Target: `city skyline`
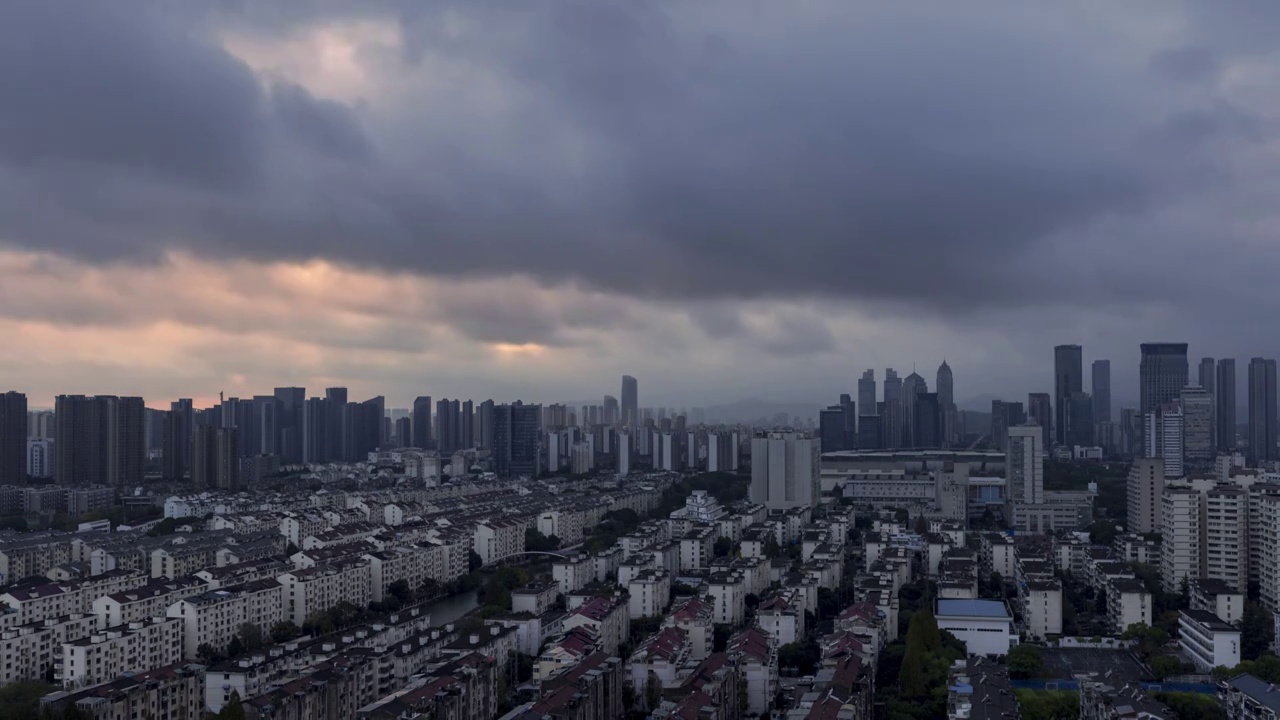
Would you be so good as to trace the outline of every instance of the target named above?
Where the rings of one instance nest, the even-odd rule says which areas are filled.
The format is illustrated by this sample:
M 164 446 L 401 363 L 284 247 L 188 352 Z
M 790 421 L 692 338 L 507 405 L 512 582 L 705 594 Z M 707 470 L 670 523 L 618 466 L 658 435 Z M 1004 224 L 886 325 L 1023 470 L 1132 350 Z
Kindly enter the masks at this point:
M 1280 357 L 1280 341 L 1243 334 L 1276 314 L 1278 300 L 1249 289 L 1280 268 L 1280 256 L 1255 237 L 1276 205 L 1265 162 L 1265 97 L 1233 82 L 1267 46 L 1234 47 L 1236 20 L 1189 5 L 1107 8 L 1108 23 L 1070 6 L 1046 8 L 1044 23 L 989 3 L 938 4 L 925 14 L 891 3 L 759 7 L 744 15 L 733 3 L 714 3 L 698 14 L 676 4 L 624 4 L 601 9 L 604 35 L 548 3 L 509 8 L 442 1 L 413 14 L 378 4 L 274 14 L 240 3 L 205 12 L 171 4 L 127 9 L 102 3 L 70 16 L 30 2 L 9 9 L 3 29 L 29 42 L 6 44 L 14 118 L 0 144 L 0 176 L 8 190 L 0 219 L 0 371 L 42 407 L 60 392 L 105 392 L 154 398 L 242 396 L 273 385 L 346 386 L 359 396 L 526 397 L 542 402 L 598 396 L 624 371 L 645 379 L 653 403 L 799 399 L 819 408 L 831 392 L 851 389 L 857 368 L 950 363 L 961 376 L 955 401 L 1045 391 L 1042 348 L 1069 341 L 1112 361 L 1116 404 L 1130 404 L 1135 339 L 1177 339 L 1212 357 Z M 456 43 L 440 43 L 431 29 L 443 14 L 467 29 Z M 1210 302 L 1175 283 L 1192 261 Z M 430 82 L 438 64 L 466 69 L 462 77 Z M 603 91 L 607 78 L 626 78 L 626 96 Z M 110 95 L 74 94 L 70 88 L 110 85 Z M 846 91 L 794 93 L 840 82 Z M 486 43 L 480 26 L 511 37 Z M 778 61 L 803 47 L 806 63 Z M 710 104 L 696 87 L 722 88 Z M 936 79 L 926 90 L 902 77 Z M 49 78 L 19 68 L 56 68 Z M 897 271 L 910 259 L 913 282 Z

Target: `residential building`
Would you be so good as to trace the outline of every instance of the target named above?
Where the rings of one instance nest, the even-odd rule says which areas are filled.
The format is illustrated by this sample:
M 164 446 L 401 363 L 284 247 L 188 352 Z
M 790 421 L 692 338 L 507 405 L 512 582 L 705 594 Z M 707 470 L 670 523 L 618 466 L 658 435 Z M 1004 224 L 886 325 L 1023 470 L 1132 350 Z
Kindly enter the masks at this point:
M 1083 369 L 1082 348 L 1078 345 L 1059 345 L 1054 348 L 1054 372 L 1055 376 L 1054 405 L 1055 418 L 1054 427 L 1055 441 L 1062 446 L 1068 443 L 1067 430 L 1068 426 L 1067 413 L 1072 393 L 1083 392 Z
M 1231 453 L 1237 448 L 1236 435 L 1237 409 L 1235 359 L 1220 359 L 1217 363 L 1215 390 L 1215 439 L 1219 453 Z
M 1180 405 L 1182 409 L 1183 435 L 1183 455 L 1185 464 L 1192 468 L 1204 469 L 1211 466 L 1216 456 L 1216 448 L 1213 441 L 1214 419 L 1214 397 L 1208 390 L 1198 386 L 1188 386 L 1182 390 L 1180 397 Z
M 1189 374 L 1186 343 L 1142 343 L 1141 347 L 1140 376 L 1140 412 L 1144 417 L 1159 407 L 1177 400 L 1182 390 L 1188 384 Z
M 145 449 L 145 406 L 141 397 L 59 395 L 56 400 L 55 478 L 58 484 L 66 486 L 81 485 L 133 486 L 142 484 Z
M 326 610 L 344 601 L 352 603 L 357 607 L 366 606 L 372 599 L 371 565 L 366 559 L 346 558 L 315 567 L 282 574 L 278 579 L 284 590 L 282 597 L 283 619 L 291 620 L 300 627 L 315 613 Z
M 1192 580 L 1189 584 L 1189 600 L 1191 609 L 1204 611 L 1213 614 L 1228 624 L 1237 627 L 1242 623 L 1244 603 L 1246 596 L 1245 592 L 1219 579 L 1202 579 Z
M 1251 358 L 1248 368 L 1248 440 L 1247 451 L 1248 461 L 1251 466 L 1258 467 L 1264 462 L 1280 458 L 1280 453 L 1277 449 L 1277 370 L 1276 359 Z
M 1180 611 L 1179 624 L 1179 645 L 1183 659 L 1195 664 L 1199 672 L 1208 672 L 1217 667 L 1233 668 L 1240 663 L 1240 630 L 1229 625 L 1217 616 L 1205 611 L 1188 609 Z
M 1169 593 L 1179 593 L 1183 582 L 1199 577 L 1201 563 L 1200 493 L 1191 487 L 1179 486 L 1167 486 L 1161 496 L 1161 529 L 1162 545 L 1160 573 L 1162 588 Z
M 662 569 L 647 568 L 630 577 L 626 584 L 629 593 L 628 610 L 630 618 L 655 617 L 662 616 L 669 602 L 672 582 L 672 574 Z
M 1219 685 L 1218 698 L 1229 720 L 1277 720 L 1280 716 L 1280 686 L 1267 682 L 1249 674 L 1241 674 Z
M 1181 478 L 1184 474 L 1184 417 L 1181 406 L 1176 403 L 1166 403 L 1156 407 L 1145 415 L 1145 457 L 1162 459 L 1166 478 Z
M 266 631 L 282 620 L 291 619 L 286 604 L 289 598 L 277 580 L 259 580 L 239 586 L 210 591 L 179 600 L 167 609 L 166 616 L 182 620 L 183 658 L 196 659 L 200 646 L 207 644 L 221 653 L 245 623 L 251 623 Z M 337 604 L 336 600 L 324 608 Z M 301 625 L 302 621 L 297 619 L 296 624 Z
M 69 691 L 57 691 L 40 699 L 42 711 L 47 707 L 51 717 L 67 717 L 65 707 L 74 705 L 83 717 L 104 718 L 153 718 L 157 720 L 176 720 L 200 718 L 205 715 L 204 692 L 205 666 L 177 663 L 126 676 L 101 684 Z
M 183 624 L 181 619 L 173 617 L 157 617 L 120 626 L 103 629 L 87 637 L 73 640 L 62 645 L 62 664 L 61 677 L 63 682 L 78 687 L 101 683 L 128 673 L 142 673 L 148 670 L 173 664 L 181 660 L 183 645 Z
M 26 484 L 28 471 L 28 417 L 26 396 L 20 392 L 8 391 L 0 394 L 0 485 L 8 485 L 21 486 Z M 49 441 L 44 441 L 46 448 Z
M 1017 644 L 1017 635 L 1013 628 L 1013 621 L 1003 601 L 982 600 L 938 599 L 936 605 L 935 616 L 940 629 L 949 631 L 965 644 L 970 655 L 1005 656 L 1012 645 Z
M 1129 472 L 1127 482 L 1127 527 L 1130 532 L 1142 534 L 1159 532 L 1161 527 L 1161 502 L 1166 474 L 1163 460 L 1159 458 L 1142 458 L 1134 460 Z
M 751 501 L 765 506 L 771 510 L 785 510 L 795 507 L 815 506 L 820 496 L 820 474 L 819 443 L 816 439 L 791 432 L 775 432 L 752 438 L 752 479 L 750 491 Z

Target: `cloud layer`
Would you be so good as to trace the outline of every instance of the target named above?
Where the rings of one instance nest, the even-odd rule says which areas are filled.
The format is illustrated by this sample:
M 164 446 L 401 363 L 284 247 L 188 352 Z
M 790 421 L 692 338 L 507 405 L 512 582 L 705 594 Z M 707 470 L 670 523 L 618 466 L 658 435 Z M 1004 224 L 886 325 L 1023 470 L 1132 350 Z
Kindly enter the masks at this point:
M 862 367 L 952 362 L 959 395 L 1019 395 L 1048 385 L 1051 344 L 1076 341 L 1116 365 L 1118 400 L 1142 340 L 1183 338 L 1207 355 L 1278 354 L 1280 344 L 1258 332 L 1279 308 L 1270 289 L 1280 265 L 1275 237 L 1276 10 L 1250 2 L 1227 14 L 1208 3 L 1080 3 L 1058 9 L 1009 1 L 894 3 L 601 2 L 597 1 L 131 4 L 20 1 L 0 7 L 0 243 L 0 323 L 42 350 L 0 353 L 0 367 L 44 398 L 75 381 L 90 390 L 209 395 L 237 381 L 258 390 L 283 382 L 339 382 L 402 399 L 418 392 L 579 399 L 613 391 L 619 374 L 647 372 L 659 402 L 712 401 L 754 396 L 816 400 L 848 389 Z

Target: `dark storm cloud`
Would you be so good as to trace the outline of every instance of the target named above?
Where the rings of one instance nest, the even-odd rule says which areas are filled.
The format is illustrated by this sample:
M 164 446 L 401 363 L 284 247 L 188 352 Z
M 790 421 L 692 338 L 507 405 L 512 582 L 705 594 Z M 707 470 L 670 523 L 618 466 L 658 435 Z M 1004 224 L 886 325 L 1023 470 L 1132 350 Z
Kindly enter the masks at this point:
M 305 259 L 315 257 L 451 277 L 526 275 L 547 283 L 572 282 L 614 293 L 653 298 L 850 298 L 957 313 L 1006 304 L 1096 303 L 1158 285 L 1132 276 L 1164 271 L 1138 262 L 1088 270 L 1047 260 L 1125 242 L 1133 227 L 1193 189 L 1179 178 L 1212 174 L 1229 154 L 1214 142 L 1256 141 L 1275 132 L 1204 86 L 1221 72 L 1221 32 L 1137 49 L 1122 33 L 1106 34 L 1087 12 L 1010 3 L 624 3 L 549 1 L 513 4 L 458 2 L 361 5 L 218 3 L 208 12 L 176 14 L 151 5 L 92 4 L 92 12 L 73 13 L 39 2 L 0 7 L 0 190 L 0 236 L 33 247 L 101 258 L 181 245 L 212 256 Z M 271 36 L 356 11 L 399 21 L 404 51 L 374 73 L 399 80 L 393 97 L 357 107 L 319 99 L 298 85 L 267 86 L 212 40 L 215 26 Z M 495 295 L 458 307 L 475 336 L 513 342 L 552 337 L 564 318 L 512 306 Z M 820 327 L 795 327 L 778 336 L 777 347 L 831 348 Z M 741 328 L 729 316 L 694 318 L 709 333 L 733 334 Z M 1178 7 L 1157 3 L 1141 11 L 1176 15 Z M 475 73 L 447 82 L 456 67 Z

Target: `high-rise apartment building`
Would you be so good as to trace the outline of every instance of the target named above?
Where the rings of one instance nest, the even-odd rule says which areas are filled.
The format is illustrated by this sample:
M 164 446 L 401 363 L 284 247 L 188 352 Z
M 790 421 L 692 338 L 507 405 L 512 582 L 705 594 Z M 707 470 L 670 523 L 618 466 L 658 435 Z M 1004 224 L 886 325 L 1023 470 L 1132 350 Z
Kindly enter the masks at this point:
M 1247 591 L 1249 538 L 1248 533 L 1248 495 L 1245 489 L 1238 486 L 1220 484 L 1206 491 L 1202 497 L 1204 523 L 1202 537 L 1200 577 L 1222 580 L 1233 588 L 1243 593 Z
M 854 449 L 847 444 L 846 435 L 846 408 L 839 405 L 832 405 L 820 411 L 819 416 L 819 438 L 821 442 L 821 452 L 827 452 L 841 451 Z
M 640 419 L 638 400 L 638 383 L 635 377 L 624 374 L 621 385 L 621 405 L 622 421 L 625 426 L 632 427 L 638 427 Z
M 1215 440 L 1219 452 L 1229 453 L 1237 448 L 1236 435 L 1237 409 L 1236 370 L 1234 359 L 1220 359 L 1217 364 L 1215 390 Z
M 793 432 L 773 432 L 754 437 L 751 444 L 752 476 L 749 499 L 772 510 L 781 510 L 816 505 L 820 495 L 820 461 L 818 443 L 812 438 Z
M 1054 410 L 1055 414 L 1054 437 L 1058 444 L 1067 445 L 1068 441 L 1066 430 L 1068 423 L 1066 416 L 1072 394 L 1083 391 L 1082 347 L 1078 345 L 1059 345 L 1054 348 L 1055 383 L 1054 398 Z
M 432 406 L 432 398 L 428 396 L 420 396 L 414 399 L 412 410 L 413 436 L 412 447 L 423 449 L 429 449 L 433 447 L 431 442 L 432 434 L 431 422 Z
M 1041 427 L 1043 438 L 1042 447 L 1047 448 L 1051 446 L 1052 410 L 1052 402 L 1049 393 L 1029 393 L 1028 398 L 1027 413 L 1029 421 Z
M 1252 358 L 1248 370 L 1248 410 L 1249 414 L 1247 455 L 1250 465 L 1257 466 L 1271 460 L 1277 459 L 1277 367 L 1275 359 Z
M 136 485 L 142 483 L 145 454 L 144 424 L 145 410 L 143 398 L 137 397 L 61 395 L 57 397 L 55 410 L 57 429 L 55 475 L 59 485 Z
M 1201 562 L 1200 552 L 1202 540 L 1200 516 L 1201 504 L 1200 492 L 1188 486 L 1165 486 L 1161 496 L 1161 548 L 1160 577 L 1162 589 L 1168 593 L 1179 593 L 1183 582 L 1196 578 L 1200 574 Z
M 1189 372 L 1186 343 L 1142 343 L 1141 348 L 1140 375 L 1140 411 L 1145 416 L 1155 408 L 1178 399 L 1182 390 L 1188 385 Z
M 494 406 L 494 447 L 495 469 L 500 476 L 513 476 L 520 475 L 535 477 L 541 472 L 542 465 L 541 438 L 540 428 L 542 409 L 540 405 L 517 402 Z
M 461 403 L 461 418 L 460 425 L 461 441 L 460 445 L 464 449 L 470 450 L 475 448 L 475 424 L 474 403 L 470 399 Z
M 1041 504 L 1044 499 L 1044 483 L 1042 434 L 1038 426 L 1030 425 L 1017 425 L 1008 428 L 1006 463 L 1007 485 L 1006 491 L 1008 504 Z M 1012 511 L 1007 511 L 1006 517 L 1013 517 Z
M 1146 415 L 1144 428 L 1145 458 L 1160 458 L 1163 462 L 1166 478 L 1181 478 L 1185 475 L 1184 458 L 1184 418 L 1180 404 L 1175 402 L 1170 402 L 1158 406 Z
M 191 479 L 197 486 L 227 490 L 238 490 L 240 486 L 240 466 L 238 448 L 238 428 L 202 426 L 196 428 L 193 434 L 191 469 Z
M 620 409 L 618 401 L 614 396 L 606 395 L 604 398 L 602 408 L 602 421 L 604 425 L 614 426 L 618 425 L 620 420 Z
M 914 447 L 921 449 L 934 449 L 943 447 L 943 433 L 944 419 L 940 401 L 937 393 L 924 392 L 917 395 L 913 415 L 913 431 Z
M 298 464 L 303 462 L 303 408 L 306 401 L 306 389 L 301 387 L 276 387 L 273 392 L 279 402 L 276 421 L 279 433 L 279 449 L 281 457 L 286 464 Z
M 1212 440 L 1214 400 L 1208 391 L 1198 386 L 1189 386 L 1183 389 L 1180 399 L 1183 419 L 1183 451 L 1184 461 L 1188 467 L 1201 469 L 1211 467 L 1217 454 Z
M 335 454 L 340 454 L 340 448 L 333 448 L 330 428 L 334 420 L 329 399 L 314 396 L 304 401 L 300 416 L 299 433 L 302 443 L 302 463 L 326 463 L 338 459 Z
M 28 428 L 27 399 L 25 394 L 13 391 L 0 394 L 0 485 L 24 485 L 27 478 L 27 435 Z
M 1138 458 L 1131 464 L 1127 480 L 1127 528 L 1129 532 L 1141 534 L 1159 532 L 1161 524 L 1161 498 L 1165 484 L 1165 473 L 1163 460 L 1159 458 Z
M 491 399 L 480 403 L 477 423 L 479 432 L 478 443 L 479 449 L 492 450 L 494 446 L 495 418 L 495 402 Z
M 1094 423 L 1108 423 L 1112 421 L 1111 375 L 1111 368 L 1109 359 L 1099 359 L 1092 362 L 1092 399 L 1093 405 L 1092 412 Z
M 459 449 L 453 440 L 458 433 L 457 427 L 459 420 L 457 414 L 453 411 L 454 403 L 445 397 L 436 402 L 436 416 L 435 420 L 436 438 L 436 445 L 442 456 L 450 454 Z

